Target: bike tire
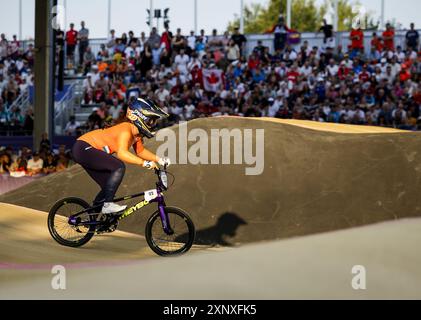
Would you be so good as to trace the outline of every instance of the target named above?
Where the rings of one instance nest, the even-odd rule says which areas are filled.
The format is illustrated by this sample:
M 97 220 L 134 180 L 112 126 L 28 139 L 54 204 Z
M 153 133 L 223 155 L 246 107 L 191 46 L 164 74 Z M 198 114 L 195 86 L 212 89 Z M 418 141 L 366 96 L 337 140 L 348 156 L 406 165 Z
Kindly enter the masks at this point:
M 96 226 L 90 226 L 88 231 L 84 237 L 77 241 L 70 241 L 65 239 L 60 236 L 55 227 L 54 222 L 56 216 L 59 209 L 66 205 L 70 204 L 74 204 L 79 205 L 85 209 L 89 208 L 90 206 L 85 200 L 78 198 L 73 198 L 69 198 L 63 199 L 57 202 L 51 209 L 48 216 L 48 227 L 50 234 L 55 241 L 61 245 L 68 247 L 76 248 L 81 247 L 89 242 L 95 234 Z
M 187 236 L 188 238 L 183 247 L 178 250 L 174 251 L 167 251 L 160 248 L 155 242 L 153 237 L 152 230 L 154 225 L 157 221 L 161 224 L 160 214 L 159 210 L 153 213 L 149 219 L 146 225 L 145 232 L 145 237 L 149 246 L 157 255 L 166 257 L 175 256 L 181 255 L 189 251 L 193 245 L 195 238 L 195 228 L 194 224 L 192 220 L 187 213 L 182 210 L 178 208 L 172 207 L 166 207 L 165 210 L 167 214 L 174 214 L 180 217 L 184 220 L 186 224 L 188 229 Z M 170 218 L 170 224 L 171 222 L 171 216 Z

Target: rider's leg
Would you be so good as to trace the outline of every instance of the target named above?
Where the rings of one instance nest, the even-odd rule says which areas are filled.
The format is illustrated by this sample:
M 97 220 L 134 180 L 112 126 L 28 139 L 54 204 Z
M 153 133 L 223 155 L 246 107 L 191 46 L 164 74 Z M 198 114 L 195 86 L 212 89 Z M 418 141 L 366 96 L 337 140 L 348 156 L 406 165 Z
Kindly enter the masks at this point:
M 100 203 L 105 202 L 109 208 L 106 213 L 112 213 L 124 210 L 126 207 L 122 206 L 118 206 L 112 203 L 116 193 L 121 183 L 125 173 L 125 166 L 122 161 L 104 152 L 93 148 L 85 142 L 81 141 L 77 141 L 73 149 L 74 160 L 83 167 L 92 178 L 101 187 L 101 191 L 94 200 L 94 203 Z
M 125 171 L 125 165 L 120 161 L 115 163 L 112 171 L 108 172 L 98 171 L 87 168 L 85 169 L 88 173 L 100 186 L 101 190 L 96 197 L 94 201 L 94 206 L 95 206 L 101 203 L 105 203 L 102 209 L 102 212 L 108 214 L 122 211 L 126 209 L 126 206 L 119 206 L 113 203 L 114 198 L 117 191 L 124 177 Z

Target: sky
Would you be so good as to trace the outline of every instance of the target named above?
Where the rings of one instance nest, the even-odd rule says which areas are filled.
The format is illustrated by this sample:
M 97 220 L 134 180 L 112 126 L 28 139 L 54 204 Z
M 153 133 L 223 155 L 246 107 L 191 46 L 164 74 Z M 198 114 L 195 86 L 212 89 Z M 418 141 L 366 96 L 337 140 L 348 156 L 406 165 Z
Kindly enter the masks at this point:
M 67 23 L 75 22 L 77 30 L 81 20 L 85 20 L 93 38 L 104 38 L 107 34 L 107 0 L 66 0 L 67 6 Z M 137 36 L 142 31 L 148 31 L 150 27 L 146 26 L 147 15 L 146 10 L 149 6 L 149 0 L 112 0 L 112 8 L 111 27 L 115 29 L 119 35 L 132 29 Z M 198 19 L 199 29 L 204 29 L 208 35 L 215 27 L 221 34 L 226 28 L 228 24 L 240 11 L 240 0 L 198 0 Z M 154 0 L 155 8 L 163 9 L 170 8 L 171 27 L 174 31 L 179 26 L 185 34 L 194 29 L 194 0 Z M 385 0 L 386 8 L 386 20 L 397 19 L 406 29 L 413 20 L 420 29 L 421 25 L 421 0 Z M 10 40 L 12 34 L 19 34 L 19 0 L 0 0 L 0 33 L 5 33 Z M 25 40 L 34 37 L 34 12 L 35 0 L 22 0 L 22 35 Z M 381 0 L 359 0 L 375 17 L 379 16 Z M 255 3 L 266 4 L 269 0 L 244 0 L 245 4 Z M 320 3 L 324 0 L 315 0 Z M 65 0 L 59 0 L 60 4 Z

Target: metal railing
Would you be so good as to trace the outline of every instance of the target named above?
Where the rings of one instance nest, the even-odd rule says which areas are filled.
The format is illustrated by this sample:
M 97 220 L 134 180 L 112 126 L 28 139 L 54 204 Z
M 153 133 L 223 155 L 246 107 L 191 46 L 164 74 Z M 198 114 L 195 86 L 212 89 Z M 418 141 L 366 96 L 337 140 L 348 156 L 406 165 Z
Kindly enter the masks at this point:
M 247 40 L 246 51 L 246 55 L 250 54 L 257 45 L 258 41 L 262 41 L 263 45 L 269 47 L 272 53 L 274 50 L 274 34 L 250 34 L 246 36 Z M 316 46 L 320 48 L 323 47 L 323 41 L 324 37 L 322 33 L 308 32 L 303 32 L 301 35 L 301 42 L 291 46 L 297 51 L 302 45 L 304 41 L 308 41 L 310 47 Z M 350 34 L 348 30 L 347 32 L 337 32 L 335 36 L 336 40 L 336 46 L 341 45 L 344 51 L 347 51 L 348 47 L 351 43 Z M 108 40 L 104 38 L 98 38 L 94 39 L 90 39 L 89 45 L 96 56 L 100 50 L 102 44 L 106 44 Z M 407 30 L 397 30 L 395 33 L 395 45 L 405 48 L 405 37 Z M 381 36 L 382 31 L 364 31 L 364 44 L 367 53 L 370 49 L 373 32 L 377 32 L 377 34 Z M 76 52 L 78 52 L 78 48 L 76 48 Z M 74 55 L 78 57 L 78 54 Z M 421 32 L 421 30 L 417 31 Z
M 21 110 L 21 114 L 24 115 L 25 115 L 26 111 L 31 107 L 30 96 L 29 91 L 29 87 L 28 87 L 23 91 L 21 92 L 17 99 L 14 100 L 12 104 L 8 107 L 8 111 L 10 111 L 17 107 L 18 108 Z
M 246 34 L 247 42 L 245 54 L 249 55 L 256 46 L 259 40 L 273 52 L 274 48 L 274 34 Z M 304 41 L 308 41 L 311 47 L 315 46 L 322 47 L 323 45 L 323 33 L 307 32 L 301 32 L 301 42 L 291 46 L 297 50 L 302 45 Z M 350 31 L 336 32 L 336 46 L 341 45 L 346 52 L 351 42 L 350 37 Z M 89 45 L 96 56 L 100 50 L 102 44 L 107 44 L 108 40 L 105 38 L 94 38 L 89 40 Z M 407 30 L 395 30 L 395 45 L 398 46 L 405 47 L 405 37 Z M 379 36 L 383 31 L 364 31 L 364 44 L 367 52 L 371 45 L 372 36 L 373 32 L 377 32 Z M 78 63 L 79 57 L 79 49 L 77 45 L 75 52 L 75 62 Z M 23 41 L 22 46 L 25 50 L 29 43 L 33 43 L 33 41 Z M 421 32 L 421 30 L 417 31 Z
M 69 86 L 66 93 L 60 101 L 55 102 L 55 109 L 54 107 L 55 113 L 54 121 L 55 127 L 55 134 L 59 135 L 63 135 L 66 126 L 71 116 L 74 115 L 74 109 L 75 105 L 74 101 L 75 97 L 74 95 L 75 83 L 74 83 Z

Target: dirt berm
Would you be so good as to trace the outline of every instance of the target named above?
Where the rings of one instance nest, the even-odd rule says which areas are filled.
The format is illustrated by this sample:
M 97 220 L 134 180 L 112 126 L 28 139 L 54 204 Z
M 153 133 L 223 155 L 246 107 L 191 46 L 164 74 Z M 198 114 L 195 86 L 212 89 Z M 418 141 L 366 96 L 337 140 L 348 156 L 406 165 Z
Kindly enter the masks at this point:
M 326 132 L 319 123 L 317 131 L 286 123 L 235 118 L 197 119 L 188 123 L 189 131 L 200 127 L 210 133 L 211 129 L 265 129 L 264 158 L 264 173 L 256 176 L 247 176 L 244 171 L 250 165 L 174 165 L 170 170 L 176 177 L 175 185 L 166 193 L 168 205 L 181 207 L 190 213 L 197 227 L 197 243 L 208 245 L 230 245 L 305 235 L 365 225 L 377 222 L 421 215 L 421 133 L 392 133 L 386 132 L 349 134 L 325 124 Z M 77 166 L 66 172 L 47 177 L 0 197 L 0 201 L 43 211 L 47 211 L 61 197 L 76 196 L 91 200 L 99 189 L 81 168 Z M 154 174 L 133 166 L 128 166 L 125 179 L 119 191 L 119 196 L 152 189 L 156 178 Z M 155 208 L 147 208 L 143 214 L 130 216 L 121 226 L 120 230 L 143 234 L 145 221 Z M 160 143 L 151 140 L 146 146 L 155 152 Z M 234 147 L 231 142 L 231 156 L 233 159 Z M 179 127 L 173 127 L 177 135 Z

